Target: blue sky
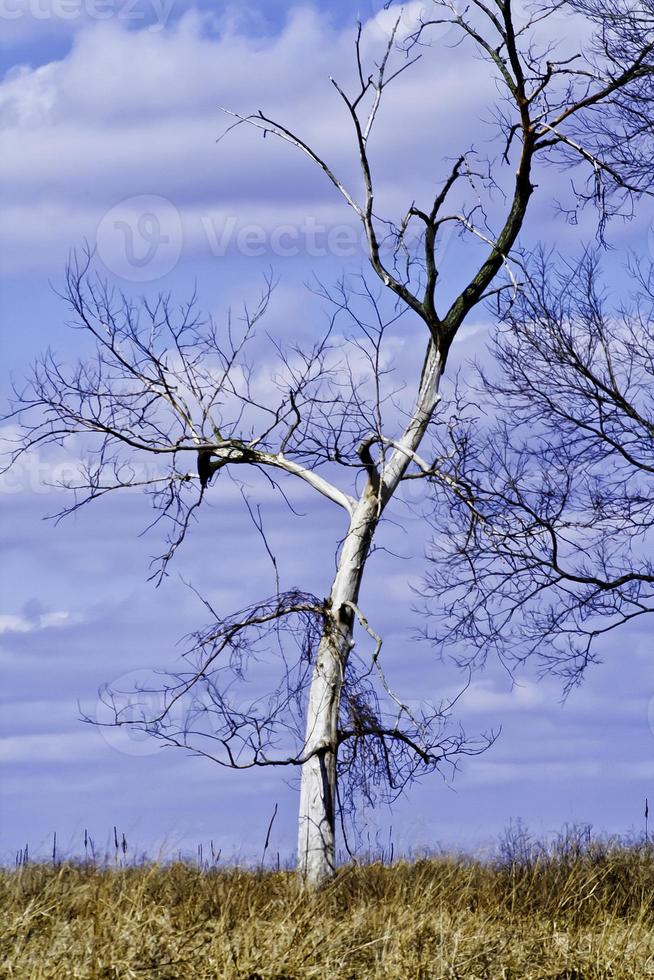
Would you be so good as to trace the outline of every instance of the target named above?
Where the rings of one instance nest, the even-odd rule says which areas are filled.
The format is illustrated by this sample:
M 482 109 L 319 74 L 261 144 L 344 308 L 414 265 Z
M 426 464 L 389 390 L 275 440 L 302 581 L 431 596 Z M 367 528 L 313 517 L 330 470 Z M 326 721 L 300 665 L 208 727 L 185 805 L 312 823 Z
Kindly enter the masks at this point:
M 67 312 L 56 293 L 68 252 L 86 239 L 97 246 L 99 268 L 131 294 L 170 290 L 182 300 L 198 284 L 201 305 L 218 319 L 259 291 L 262 273 L 271 265 L 280 280 L 265 327 L 276 336 L 310 338 L 323 324 L 327 312 L 304 286 L 314 272 L 326 281 L 365 265 L 350 216 L 332 190 L 301 156 L 243 130 L 216 144 L 225 124 L 219 105 L 242 111 L 264 108 L 308 135 L 347 177 L 355 173 L 354 148 L 328 75 L 347 81 L 353 77 L 353 25 L 359 12 L 370 52 L 384 43 L 386 27 L 381 3 L 331 4 L 327 11 L 273 2 L 238 5 L 74 0 L 3 0 L 1 43 L 0 264 L 3 362 L 19 380 L 36 353 L 49 345 L 69 357 L 79 354 L 80 335 L 66 328 Z M 204 611 L 180 579 L 190 580 L 226 613 L 273 589 L 272 569 L 232 485 L 211 488 L 203 518 L 177 556 L 172 576 L 157 590 L 147 581 L 149 560 L 161 543 L 156 533 L 139 537 L 150 517 L 147 500 L 132 494 L 99 502 L 57 526 L 41 519 L 62 506 L 58 493 L 44 485 L 68 458 L 34 457 L 2 483 L 2 604 L 0 616 L 1 725 L 0 856 L 7 861 L 28 841 L 33 852 L 46 848 L 55 830 L 61 846 L 78 852 L 86 827 L 101 847 L 115 824 L 133 848 L 154 855 L 214 842 L 229 857 L 259 854 L 274 804 L 280 803 L 270 848 L 288 856 L 294 847 L 296 790 L 279 772 L 231 773 L 151 744 L 104 734 L 80 722 L 78 704 L 93 714 L 101 683 L 133 679 L 154 667 L 173 666 L 180 651 L 175 641 L 205 621 Z M 604 660 L 562 706 L 558 685 L 523 673 L 516 685 L 495 665 L 474 679 L 457 715 L 470 732 L 503 725 L 501 737 L 488 754 L 465 763 L 452 783 L 431 776 L 395 807 L 366 817 L 365 832 L 386 840 L 390 824 L 397 849 L 484 845 L 517 816 L 542 834 L 575 820 L 618 832 L 641 827 L 645 795 L 654 798 L 654 693 L 650 639 L 642 626 L 607 638 Z M 388 97 L 374 149 L 382 202 L 393 214 L 422 197 L 461 147 L 488 139 L 485 111 L 494 94 L 486 66 L 463 49 L 444 47 L 437 58 L 427 55 Z M 420 581 L 424 528 L 397 505 L 405 530 L 388 525 L 383 543 L 405 557 L 374 556 L 361 602 L 384 637 L 388 668 L 411 697 L 426 689 L 437 698 L 455 692 L 457 679 L 433 660 L 427 647 L 412 641 L 412 586 Z M 303 517 L 293 518 L 266 486 L 253 482 L 286 583 L 326 594 L 342 518 L 306 491 L 290 490 Z M 550 203 L 568 192 L 568 174 L 543 171 L 525 237 L 572 254 L 593 232 L 591 220 L 567 226 Z M 130 222 L 142 210 L 154 210 L 170 242 L 145 269 L 126 262 L 125 241 L 112 234 L 116 217 Z M 632 222 L 613 226 L 606 266 L 607 285 L 619 290 L 629 249 L 645 256 L 652 213 L 644 208 Z M 482 310 L 464 330 L 453 354 L 452 369 L 481 351 L 489 325 Z M 419 327 L 408 320 L 396 337 L 397 370 L 411 372 Z M 471 256 L 454 241 L 446 252 L 453 284 Z

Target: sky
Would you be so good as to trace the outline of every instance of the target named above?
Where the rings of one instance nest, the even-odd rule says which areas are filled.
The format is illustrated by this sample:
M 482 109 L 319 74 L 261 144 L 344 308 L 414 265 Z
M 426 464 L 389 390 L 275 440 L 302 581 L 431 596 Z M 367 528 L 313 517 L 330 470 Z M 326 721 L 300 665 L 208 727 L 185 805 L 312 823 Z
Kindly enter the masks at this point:
M 243 128 L 218 141 L 227 124 L 221 105 L 242 113 L 263 108 L 300 132 L 356 186 L 356 154 L 330 75 L 347 85 L 354 78 L 353 43 L 357 17 L 364 22 L 364 50 L 373 58 L 388 38 L 389 14 L 377 0 L 312 7 L 279 2 L 229 4 L 151 0 L 0 0 L 0 243 L 3 401 L 38 353 L 49 346 L 67 360 L 89 352 L 58 293 L 70 250 L 91 243 L 99 271 L 132 297 L 168 291 L 180 302 L 197 288 L 201 306 L 219 321 L 257 295 L 268 268 L 278 280 L 264 329 L 274 337 L 307 340 L 323 329 L 328 312 L 306 285 L 314 275 L 326 283 L 366 267 L 356 225 L 337 194 L 303 156 Z M 55 831 L 61 853 L 80 854 L 86 829 L 102 851 L 117 830 L 127 838 L 130 856 L 192 854 L 211 841 L 229 861 L 259 857 L 276 804 L 269 852 L 290 860 L 296 833 L 297 779 L 276 770 L 235 773 L 140 738 L 83 724 L 80 715 L 98 712 L 98 690 L 104 683 L 128 687 L 156 668 L 173 668 L 180 655 L 179 639 L 205 622 L 206 612 L 184 582 L 189 581 L 226 614 L 274 590 L 274 572 L 233 484 L 211 487 L 202 514 L 160 588 L 148 581 L 150 560 L 162 545 L 156 531 L 142 535 L 151 518 L 148 501 L 136 493 L 104 498 L 57 524 L 45 519 L 63 506 L 62 493 L 48 485 L 74 459 L 74 447 L 58 457 L 35 454 L 2 481 L 0 648 L 1 712 L 0 859 L 9 863 L 27 843 L 32 854 L 49 853 Z M 485 849 L 510 822 L 521 818 L 538 836 L 554 833 L 567 823 L 591 823 L 599 833 L 641 832 L 645 797 L 654 800 L 654 687 L 649 630 L 641 624 L 606 638 L 602 660 L 563 704 L 558 682 L 526 672 L 512 680 L 495 663 L 474 677 L 455 715 L 469 732 L 502 728 L 495 745 L 481 757 L 464 761 L 454 779 L 430 776 L 392 807 L 366 814 L 360 826 L 361 845 L 375 849 L 392 838 L 396 854 L 443 848 Z M 489 140 L 488 109 L 496 93 L 485 64 L 446 38 L 388 93 L 372 150 L 384 209 L 395 215 L 422 198 L 460 149 Z M 459 679 L 415 639 L 415 593 L 423 568 L 425 526 L 400 503 L 382 532 L 388 552 L 373 557 L 361 600 L 370 621 L 383 636 L 387 669 L 410 696 L 452 697 Z M 297 518 L 266 485 L 253 479 L 250 490 L 260 504 L 283 581 L 323 596 L 328 590 L 343 518 L 307 488 L 289 487 Z M 572 228 L 551 204 L 570 190 L 568 174 L 548 170 L 542 173 L 523 239 L 573 255 L 594 233 L 589 217 Z M 632 222 L 612 225 L 605 271 L 607 287 L 620 291 L 629 252 L 651 258 L 652 212 L 644 205 Z M 452 354 L 451 372 L 481 353 L 491 322 L 480 310 L 463 329 Z M 410 377 L 420 345 L 420 325 L 407 319 L 394 337 L 395 368 Z M 453 239 L 444 254 L 452 291 L 475 257 Z

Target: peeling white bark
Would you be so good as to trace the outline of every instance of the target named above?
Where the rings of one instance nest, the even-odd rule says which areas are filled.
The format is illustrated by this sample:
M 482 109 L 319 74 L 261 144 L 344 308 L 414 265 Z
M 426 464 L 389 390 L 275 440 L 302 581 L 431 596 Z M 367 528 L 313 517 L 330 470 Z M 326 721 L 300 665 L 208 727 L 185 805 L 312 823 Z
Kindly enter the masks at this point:
M 317 884 L 335 869 L 335 777 L 338 719 L 344 669 L 352 644 L 352 612 L 344 603 L 357 601 L 361 579 L 377 520 L 378 500 L 368 492 L 357 505 L 341 552 L 337 573 L 330 593 L 327 625 L 319 646 L 309 697 L 304 753 L 312 755 L 302 768 L 298 847 L 298 865 L 303 879 L 310 885 Z
M 377 492 L 369 481 L 353 512 L 340 555 L 336 575 L 331 589 L 325 630 L 318 649 L 309 696 L 304 752 L 309 758 L 302 768 L 298 845 L 298 869 L 305 884 L 313 888 L 333 873 L 335 866 L 336 759 L 338 748 L 338 720 L 344 670 L 353 642 L 353 613 L 350 604 L 357 604 L 361 581 L 375 531 L 384 506 L 391 499 L 420 444 L 439 400 L 438 389 L 443 366 L 441 359 L 431 345 L 422 377 L 419 394 L 412 417 L 380 477 L 380 485 Z

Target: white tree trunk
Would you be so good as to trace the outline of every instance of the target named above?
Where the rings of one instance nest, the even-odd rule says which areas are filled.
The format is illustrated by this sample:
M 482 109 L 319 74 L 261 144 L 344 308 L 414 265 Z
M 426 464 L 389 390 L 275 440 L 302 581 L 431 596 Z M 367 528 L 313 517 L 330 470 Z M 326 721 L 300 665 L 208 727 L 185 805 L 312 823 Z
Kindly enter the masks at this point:
M 356 507 L 339 558 L 338 568 L 330 594 L 326 629 L 319 645 L 309 696 L 304 752 L 308 758 L 302 768 L 298 842 L 298 871 L 305 884 L 313 888 L 332 874 L 335 868 L 336 764 L 338 745 L 338 720 L 344 671 L 353 642 L 353 612 L 345 603 L 357 603 L 363 573 L 375 530 L 385 504 L 392 496 L 421 442 L 438 401 L 438 390 L 443 362 L 430 345 L 420 384 L 420 391 L 412 417 L 381 477 L 381 489 L 376 493 L 369 481 Z
M 369 491 L 360 501 L 353 515 L 340 557 L 339 564 L 330 595 L 326 629 L 319 645 L 309 697 L 304 754 L 311 756 L 302 767 L 298 844 L 298 869 L 303 880 L 313 887 L 333 872 L 335 864 L 336 762 L 339 711 L 344 670 L 352 644 L 352 612 L 344 603 L 357 603 L 362 574 L 377 520 L 378 501 Z

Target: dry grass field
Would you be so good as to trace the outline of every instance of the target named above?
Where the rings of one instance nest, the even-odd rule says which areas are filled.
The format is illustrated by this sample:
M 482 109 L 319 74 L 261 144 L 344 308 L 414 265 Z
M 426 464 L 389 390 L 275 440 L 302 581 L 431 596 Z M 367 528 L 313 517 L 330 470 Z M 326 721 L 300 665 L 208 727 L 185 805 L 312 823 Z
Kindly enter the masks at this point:
M 654 976 L 654 846 L 607 843 L 580 844 L 569 837 L 552 847 L 506 847 L 490 861 L 443 857 L 345 867 L 317 894 L 302 894 L 291 871 L 203 870 L 188 863 L 112 867 L 68 862 L 55 866 L 35 863 L 0 872 L 0 977 L 21 980 L 182 980 L 299 980 L 304 977 L 325 980 L 417 980 L 495 978 L 505 980 L 635 980 Z

